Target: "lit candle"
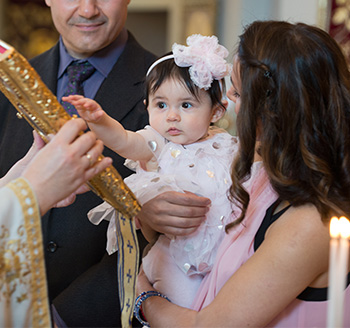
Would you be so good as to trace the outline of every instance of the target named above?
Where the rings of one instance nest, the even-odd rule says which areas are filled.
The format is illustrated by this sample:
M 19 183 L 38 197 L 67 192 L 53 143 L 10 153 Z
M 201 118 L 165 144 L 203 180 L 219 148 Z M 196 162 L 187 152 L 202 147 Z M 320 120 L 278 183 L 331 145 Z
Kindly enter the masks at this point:
M 338 280 L 339 288 L 339 292 L 338 299 L 339 297 L 338 315 L 340 318 L 340 327 L 342 327 L 344 308 L 344 291 L 346 287 L 348 267 L 349 251 L 349 243 L 348 239 L 350 235 L 350 224 L 347 218 L 343 217 L 340 217 L 339 222 L 340 237 L 339 246 L 339 260 L 338 273 L 337 273 L 339 281 Z
M 337 296 L 336 298 L 337 292 L 337 274 L 339 247 L 339 237 L 340 235 L 338 217 L 332 217 L 330 224 L 330 234 L 331 238 L 330 241 L 330 257 L 329 261 L 328 282 L 328 298 L 329 302 L 328 306 L 327 327 L 331 328 L 335 327 L 339 327 L 339 322 L 337 322 Z
M 330 234 L 331 238 L 330 245 L 329 278 L 328 289 L 328 300 L 329 298 L 327 327 L 342 327 L 343 322 L 344 304 L 344 291 L 346 287 L 347 275 L 348 269 L 349 247 L 350 225 L 349 220 L 342 216 L 339 220 L 335 217 L 332 217 L 330 224 Z

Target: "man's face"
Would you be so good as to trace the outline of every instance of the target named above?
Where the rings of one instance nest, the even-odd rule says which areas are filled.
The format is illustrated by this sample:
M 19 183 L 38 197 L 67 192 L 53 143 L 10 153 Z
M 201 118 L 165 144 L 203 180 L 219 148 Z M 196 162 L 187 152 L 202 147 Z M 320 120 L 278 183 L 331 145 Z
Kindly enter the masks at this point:
M 45 0 L 47 5 L 51 8 L 52 19 L 56 28 L 61 35 L 68 52 L 75 58 L 85 58 L 90 56 L 97 51 L 107 46 L 114 41 L 124 27 L 127 15 L 127 7 L 131 0 Z

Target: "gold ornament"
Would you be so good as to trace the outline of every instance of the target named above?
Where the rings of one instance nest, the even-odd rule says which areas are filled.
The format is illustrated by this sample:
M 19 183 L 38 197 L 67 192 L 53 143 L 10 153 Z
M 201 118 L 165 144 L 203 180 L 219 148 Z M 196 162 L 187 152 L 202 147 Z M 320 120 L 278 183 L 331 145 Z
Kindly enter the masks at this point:
M 66 121 L 73 119 L 63 108 L 55 96 L 42 81 L 38 74 L 25 58 L 21 55 L 12 47 L 0 40 L 0 89 L 11 102 L 18 111 L 19 115 L 27 120 L 30 125 L 37 131 L 46 142 L 48 142 L 48 135 L 57 133 Z M 125 184 L 116 169 L 111 166 L 94 177 L 88 183 L 91 189 L 99 196 L 111 205 L 125 217 L 131 219 L 140 211 L 140 206 L 136 198 L 131 191 Z M 102 154 L 97 161 L 103 160 Z

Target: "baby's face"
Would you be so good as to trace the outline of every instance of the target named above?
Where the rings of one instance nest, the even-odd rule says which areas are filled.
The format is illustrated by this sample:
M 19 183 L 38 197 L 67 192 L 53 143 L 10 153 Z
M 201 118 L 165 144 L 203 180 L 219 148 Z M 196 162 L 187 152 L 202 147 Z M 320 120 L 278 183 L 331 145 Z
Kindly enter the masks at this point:
M 173 79 L 166 79 L 155 93 L 149 95 L 149 104 L 148 108 L 150 125 L 164 137 L 170 141 L 179 144 L 190 144 L 198 141 L 207 136 L 209 126 L 213 119 L 213 106 L 209 94 L 203 90 L 199 90 L 198 99 L 188 91 L 186 87 L 178 81 Z

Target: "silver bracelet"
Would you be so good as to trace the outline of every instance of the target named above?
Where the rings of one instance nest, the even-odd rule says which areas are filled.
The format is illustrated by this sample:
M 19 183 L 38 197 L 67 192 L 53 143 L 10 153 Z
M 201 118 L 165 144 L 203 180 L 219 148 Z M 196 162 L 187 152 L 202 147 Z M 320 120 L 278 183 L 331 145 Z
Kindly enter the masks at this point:
M 142 310 L 142 302 L 146 300 L 148 298 L 154 296 L 162 297 L 163 298 L 170 302 L 171 302 L 169 298 L 165 295 L 164 295 L 157 291 L 152 290 L 150 291 L 143 292 L 139 295 L 138 295 L 135 301 L 134 312 L 134 314 L 136 318 L 143 326 L 150 327 L 149 323 L 141 318 L 140 312 L 141 312 L 143 316 Z

